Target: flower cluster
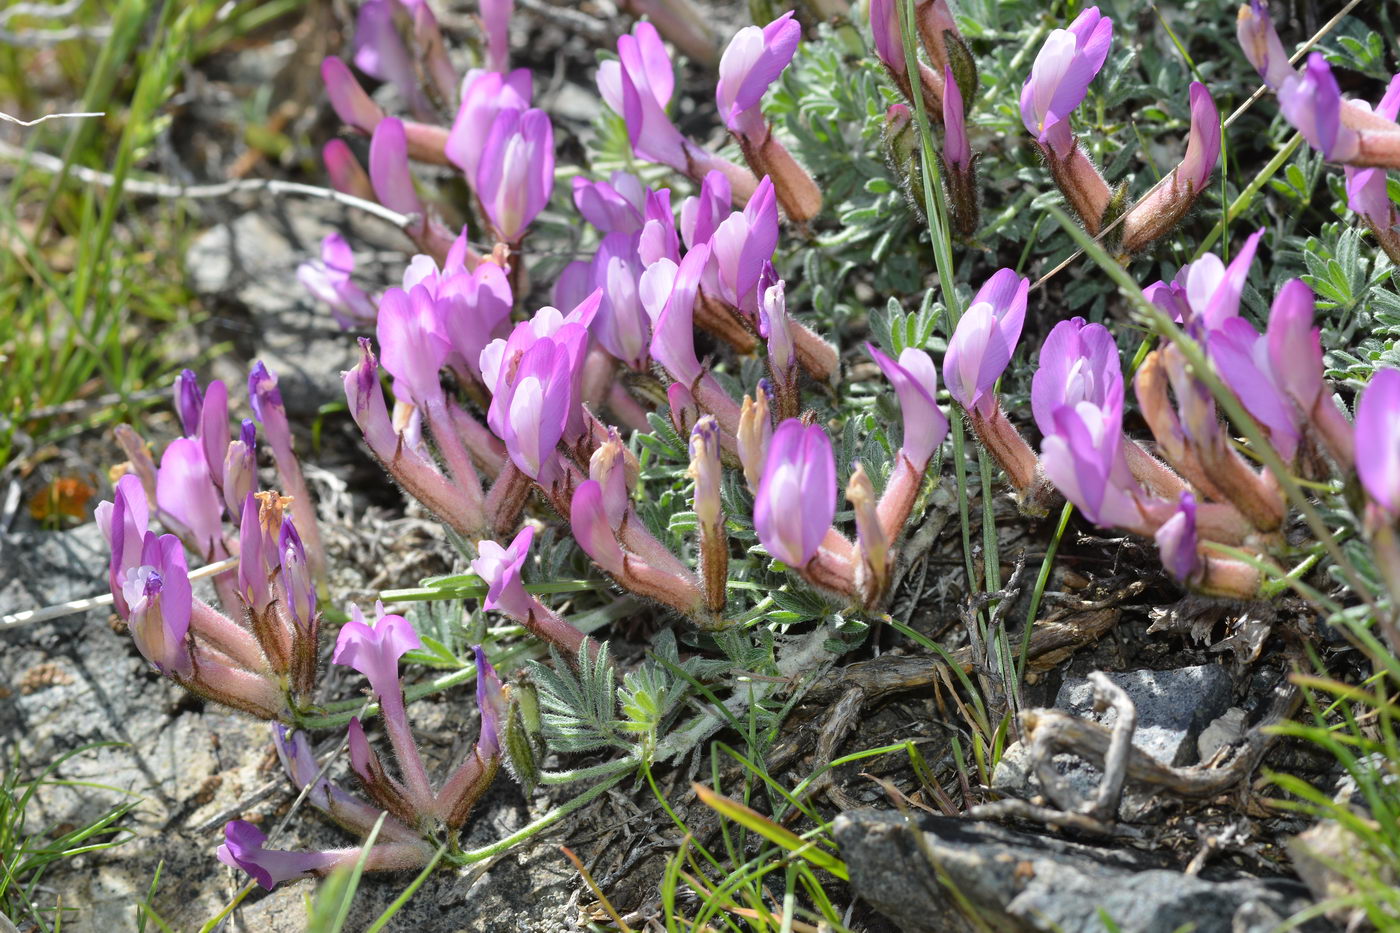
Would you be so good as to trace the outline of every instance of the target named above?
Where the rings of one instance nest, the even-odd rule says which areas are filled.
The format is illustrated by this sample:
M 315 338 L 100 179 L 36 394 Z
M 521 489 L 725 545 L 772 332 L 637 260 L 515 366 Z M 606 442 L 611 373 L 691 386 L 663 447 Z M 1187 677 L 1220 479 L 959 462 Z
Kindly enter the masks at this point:
M 263 430 L 287 495 L 257 490 L 256 424 L 245 418 L 237 437 L 230 437 L 228 388 L 216 379 L 201 391 L 194 373 L 187 370 L 174 382 L 175 407 L 186 435 L 168 444 L 157 468 L 139 437 L 126 425 L 117 431 L 129 458 L 130 471 L 117 481 L 112 501 L 99 504 L 96 517 L 111 548 L 109 584 L 117 612 L 127 624 L 138 649 L 155 668 L 194 693 L 263 718 L 290 721 L 308 704 L 317 677 L 318 581 L 324 581 L 325 565 L 314 510 L 291 441 L 290 429 L 275 377 L 259 362 L 249 377 L 249 403 Z M 218 562 L 237 554 L 239 566 L 216 573 L 212 581 L 224 613 L 193 597 L 187 552 L 200 562 Z M 153 518 L 169 532 L 159 535 L 147 528 Z

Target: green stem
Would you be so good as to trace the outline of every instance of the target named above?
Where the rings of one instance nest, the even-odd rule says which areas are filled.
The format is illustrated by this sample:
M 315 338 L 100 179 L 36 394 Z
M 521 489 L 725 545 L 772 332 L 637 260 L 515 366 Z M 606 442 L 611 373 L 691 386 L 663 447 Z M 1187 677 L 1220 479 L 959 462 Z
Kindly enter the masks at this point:
M 1192 259 L 1198 259 L 1205 255 L 1226 230 L 1227 225 L 1252 204 L 1253 198 L 1264 185 L 1292 156 L 1304 140 L 1301 133 L 1295 133 L 1285 145 L 1260 171 L 1250 183 L 1229 206 L 1225 213 L 1199 245 Z
M 596 785 L 578 796 L 553 809 L 516 832 L 487 846 L 444 856 L 453 865 L 463 866 L 486 860 L 504 852 L 539 833 L 564 817 L 586 805 L 619 782 L 624 775 L 620 774 Z

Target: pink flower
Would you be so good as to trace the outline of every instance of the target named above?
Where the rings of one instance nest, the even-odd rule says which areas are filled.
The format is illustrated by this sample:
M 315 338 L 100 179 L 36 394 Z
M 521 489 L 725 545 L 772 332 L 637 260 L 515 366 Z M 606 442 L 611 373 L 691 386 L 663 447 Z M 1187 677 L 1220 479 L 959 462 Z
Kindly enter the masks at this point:
M 918 472 L 922 472 L 927 466 L 933 452 L 945 437 L 949 427 L 947 419 L 937 405 L 937 369 L 925 351 L 910 346 L 901 352 L 898 362 L 887 356 L 872 344 L 867 343 L 866 348 L 895 389 L 899 400 L 903 418 L 903 450 Z
M 498 235 L 508 242 L 518 242 L 524 231 L 548 202 L 553 189 L 555 161 L 553 131 L 549 118 L 542 110 L 532 109 L 522 112 L 507 110 L 499 113 L 488 137 L 476 178 L 476 188 L 483 207 Z
M 1029 280 L 1010 269 L 1000 269 L 983 285 L 958 323 L 944 359 L 943 375 L 950 394 L 966 410 L 990 415 L 996 404 L 993 388 L 1008 364 L 1020 336 L 1026 308 Z
M 774 557 L 795 568 L 805 567 L 815 556 L 831 525 L 836 509 L 835 462 L 831 442 L 820 425 L 804 426 L 798 419 L 788 419 L 778 426 L 770 443 L 754 506 L 754 524 L 761 543 Z
M 1095 7 L 1086 8 L 1068 28 L 1053 30 L 1039 52 L 1023 88 L 1021 99 L 1021 111 L 1025 127 L 1037 140 L 1062 158 L 1070 154 L 1073 144 L 1069 121 L 1070 115 L 1084 99 L 1088 86 L 1105 63 L 1112 41 L 1112 21 Z
M 299 264 L 296 277 L 312 296 L 328 305 L 338 325 L 345 330 L 372 323 L 376 313 L 375 306 L 367 294 L 351 280 L 355 265 L 353 254 L 347 242 L 337 232 L 324 237 L 321 243 L 320 259 Z
M 1303 73 L 1291 75 L 1284 80 L 1277 93 L 1283 115 L 1325 159 L 1345 162 L 1357 154 L 1360 137 L 1355 130 L 1343 125 L 1341 115 L 1343 104 L 1339 88 L 1328 64 L 1321 54 L 1315 52 L 1309 55 Z
M 478 546 L 479 557 L 471 562 L 471 569 L 488 584 L 488 593 L 483 606 L 488 611 L 498 610 L 513 618 L 522 619 L 528 616 L 531 608 L 531 598 L 525 590 L 521 577 L 521 570 L 528 556 L 534 533 L 534 527 L 526 524 L 506 549 L 491 540 L 481 541 Z
M 1400 369 L 1377 369 L 1357 403 L 1355 427 L 1356 466 L 1359 478 L 1369 500 L 1388 523 L 1400 521 Z
M 759 107 L 764 94 L 790 62 L 801 39 L 801 27 L 790 10 L 763 28 L 749 26 L 737 31 L 720 60 L 716 97 L 721 119 L 731 131 L 745 135 L 761 134 L 765 127 Z
M 633 150 L 638 158 L 668 165 L 684 174 L 688 169 L 687 144 L 665 111 L 674 90 L 673 67 L 659 34 L 649 22 L 638 22 L 631 33 L 618 39 L 618 61 L 604 61 L 599 67 L 597 78 L 600 93 L 611 109 L 624 118 Z

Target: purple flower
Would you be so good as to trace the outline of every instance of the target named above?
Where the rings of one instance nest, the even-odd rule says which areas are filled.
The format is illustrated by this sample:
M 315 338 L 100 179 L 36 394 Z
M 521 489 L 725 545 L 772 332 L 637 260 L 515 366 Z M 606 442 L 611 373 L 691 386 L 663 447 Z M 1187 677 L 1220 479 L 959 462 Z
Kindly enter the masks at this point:
M 199 428 L 200 417 L 203 407 L 203 394 L 199 386 L 197 375 L 191 369 L 184 369 L 176 378 L 173 388 L 175 408 L 180 418 L 183 432 L 185 436 L 194 436 Z
M 133 640 L 144 657 L 161 672 L 170 675 L 188 676 L 193 670 L 190 652 L 186 642 L 193 606 L 192 591 L 182 545 L 174 535 L 158 535 L 146 531 L 138 563 L 123 567 L 119 581 L 119 590 L 113 590 L 114 600 L 119 608 L 124 605 L 123 617 L 128 624 Z
M 418 114 L 432 111 L 418 83 L 417 73 L 413 60 L 400 35 L 395 19 L 398 0 L 367 0 L 359 8 L 354 39 L 354 63 L 362 72 L 376 79 L 394 84 L 411 109 Z
M 1387 175 L 1385 168 L 1357 168 L 1349 165 L 1344 167 L 1349 209 L 1361 215 L 1372 225 L 1382 231 L 1389 231 L 1397 224 L 1397 214 L 1388 194 Z M 1389 121 L 1395 121 L 1400 110 L 1400 73 L 1392 78 L 1382 99 L 1375 112 Z M 1352 106 L 1369 109 L 1365 101 L 1353 101 Z
M 375 318 L 375 306 L 367 294 L 351 280 L 355 265 L 353 254 L 347 242 L 336 232 L 322 239 L 320 259 L 299 264 L 296 277 L 312 296 L 328 305 L 338 325 L 344 330 L 371 323 Z
M 372 133 L 384 116 L 383 110 L 370 99 L 343 60 L 333 55 L 324 59 L 321 66 L 321 74 L 331 105 L 342 122 L 366 134 Z
M 934 450 L 941 444 L 949 428 L 949 423 L 937 405 L 937 369 L 926 351 L 911 347 L 904 348 L 897 362 L 886 355 L 872 344 L 867 343 L 866 348 L 895 389 L 899 400 L 903 418 L 903 451 L 919 473 L 926 468 Z
M 1020 336 L 1026 308 L 1029 280 L 1008 269 L 1000 269 L 983 285 L 960 320 L 949 343 L 943 366 L 944 380 L 952 397 L 967 411 L 990 415 L 997 403 L 992 389 L 1009 362 Z
M 1142 529 L 1142 516 L 1136 502 L 1138 487 L 1127 467 L 1122 451 L 1122 391 L 1120 386 L 1103 408 L 1087 401 L 1061 406 L 1053 412 L 1054 432 L 1045 436 L 1042 442 L 1041 464 L 1047 478 L 1091 521 L 1103 527 L 1121 527 L 1133 530 Z
M 547 341 L 565 348 L 573 381 L 573 395 L 567 406 L 569 410 L 565 439 L 575 438 L 582 429 L 582 410 L 573 403 L 578 397 L 584 357 L 588 344 L 588 328 L 596 315 L 602 299 L 601 291 L 596 290 L 565 316 L 553 307 L 542 307 L 531 320 L 517 324 L 506 339 L 493 340 L 482 352 L 479 359 L 483 382 L 492 393 L 492 400 L 487 412 L 487 423 L 498 437 L 504 437 L 512 387 L 518 376 L 524 353 L 540 341 Z
M 788 419 L 778 426 L 772 437 L 754 505 L 754 525 L 760 541 L 770 554 L 793 568 L 804 568 L 815 556 L 832 523 L 836 507 L 836 481 L 834 456 L 831 442 L 820 425 L 804 426 L 798 419 Z
M 529 108 L 532 95 L 532 79 L 529 69 L 518 69 L 506 75 L 493 71 L 474 70 L 468 72 L 462 83 L 460 104 L 444 148 L 447 158 L 462 170 L 469 184 L 475 186 L 483 153 L 498 116 L 505 111 L 522 112 Z
M 1400 369 L 1377 369 L 1357 403 L 1355 423 L 1355 450 L 1358 476 L 1369 500 L 1389 524 L 1400 520 Z
M 950 171 L 964 172 L 970 167 L 972 155 L 966 129 L 964 105 L 960 89 L 955 79 L 951 66 L 945 66 L 943 106 L 944 138 L 943 158 Z
M 1237 316 L 1243 288 L 1259 242 L 1265 231 L 1261 229 L 1248 237 L 1228 266 L 1215 254 L 1208 254 L 1182 268 L 1171 283 L 1157 282 L 1144 291 L 1151 300 L 1169 314 L 1206 332 L 1218 328 L 1227 319 Z
M 284 517 L 281 527 L 278 545 L 280 559 L 279 586 L 288 611 L 295 623 L 305 631 L 313 631 L 316 617 L 317 596 L 307 563 L 306 554 L 299 535 L 290 517 Z
M 690 249 L 677 268 L 667 260 L 659 260 L 644 273 L 641 288 L 643 300 L 667 292 L 664 304 L 654 323 L 650 353 L 677 382 L 690 386 L 696 383 L 703 371 L 695 352 L 693 317 L 694 304 L 701 277 L 710 256 L 710 248 L 703 245 Z
M 555 161 L 553 131 L 548 115 L 540 109 L 521 111 L 506 110 L 498 115 L 487 139 L 476 178 L 476 186 L 482 205 L 496 232 L 507 242 L 517 242 L 527 227 L 548 202 L 553 189 Z
M 896 0 L 870 0 L 868 12 L 877 56 L 896 76 L 907 74 L 907 63 L 903 46 L 898 11 L 895 5 Z
M 785 281 L 778 279 L 771 263 L 766 263 L 757 290 L 761 299 L 759 307 L 758 324 L 759 335 L 767 342 L 769 365 L 775 379 L 789 383 L 795 380 L 797 360 L 785 298 Z
M 610 428 L 608 439 L 595 450 L 588 463 L 589 478 L 598 482 L 602 491 L 602 503 L 610 525 L 615 532 L 619 530 L 630 509 L 632 488 L 635 484 L 637 467 L 635 460 L 629 464 L 627 452 L 615 428 Z
M 203 452 L 197 440 L 177 437 L 166 449 L 161 459 L 157 480 L 157 502 L 159 507 L 187 530 L 190 549 L 207 561 L 222 550 L 221 521 L 223 506 L 214 484 Z
M 1277 90 L 1280 108 L 1285 117 L 1325 159 L 1345 162 L 1357 154 L 1359 137 L 1356 131 L 1343 125 L 1341 115 L 1343 104 L 1339 88 L 1328 64 L 1321 54 L 1315 52 L 1309 55 L 1303 73 L 1290 75 Z
M 291 450 L 292 442 L 290 427 L 276 376 L 260 361 L 255 361 L 248 378 L 248 391 L 250 406 L 256 419 L 262 427 L 270 445 L 277 449 Z
M 1112 21 L 1095 6 L 1085 9 L 1067 29 L 1053 29 L 1038 54 L 1021 94 L 1021 112 L 1025 127 L 1037 140 L 1062 158 L 1070 154 L 1074 145 L 1069 120 L 1071 113 L 1082 102 L 1089 84 L 1105 63 L 1112 41 Z
M 488 67 L 494 72 L 504 72 L 509 65 L 509 25 L 514 5 L 513 0 L 481 0 L 480 13 L 486 37 L 486 55 Z
M 732 198 L 730 182 L 725 174 L 717 170 L 711 170 L 705 175 L 698 195 L 686 199 L 680 205 L 680 233 L 688 250 L 699 244 L 708 243 L 721 222 L 731 213 Z
M 590 479 L 580 484 L 574 493 L 570 511 L 571 532 L 579 545 L 588 556 L 603 569 L 614 576 L 622 576 L 625 572 L 625 558 L 608 518 L 604 504 L 602 486 L 598 481 Z
M 149 519 L 149 504 L 139 477 L 127 473 L 116 482 L 112 501 L 99 503 L 95 511 L 95 518 L 104 537 L 112 551 L 109 567 L 109 584 L 118 613 L 125 616 L 129 611 L 121 594 L 121 582 L 127 569 L 139 566 Z
M 366 621 L 358 606 L 352 608 L 352 619 L 340 629 L 332 659 L 334 663 L 353 668 L 367 678 L 375 694 L 381 698 L 397 698 L 400 694 L 398 660 L 409 651 L 421 648 L 421 641 L 410 623 L 403 616 L 394 614 L 380 615 L 371 623 Z
M 778 236 L 778 213 L 772 178 L 765 176 L 742 212 L 734 212 L 721 223 L 710 238 L 711 268 L 706 272 L 705 289 L 756 320 L 759 302 L 758 283 L 765 264 L 771 262 Z
M 279 759 L 293 784 L 299 791 L 310 784 L 315 783 L 307 798 L 312 805 L 324 810 L 329 810 L 331 786 L 327 778 L 319 777 L 320 768 L 315 759 L 306 733 L 300 730 L 290 729 L 282 723 L 270 723 L 275 748 Z
M 648 194 L 643 226 L 638 236 L 637 253 L 644 266 L 663 258 L 676 262 L 680 261 L 680 240 L 675 223 L 675 216 L 670 205 L 670 192 L 668 188 Z
M 213 482 L 218 489 L 223 485 L 222 469 L 230 441 L 230 432 L 228 422 L 228 391 L 222 380 L 212 380 L 207 388 L 200 416 L 197 437 Z
M 498 401 L 502 403 L 501 437 L 512 460 L 522 472 L 543 484 L 553 482 L 556 466 L 554 451 L 563 437 L 574 403 L 574 369 L 569 347 L 545 337 L 534 344 L 520 356 L 517 373 L 505 392 L 493 398 L 493 409 Z
M 1186 583 L 1199 571 L 1201 564 L 1197 551 L 1196 502 L 1191 492 L 1182 490 L 1176 512 L 1159 526 L 1154 536 L 1164 568 L 1179 582 Z
M 1249 322 L 1240 317 L 1230 318 L 1209 334 L 1208 347 L 1212 361 L 1250 414 L 1268 430 L 1270 440 L 1284 460 L 1291 462 L 1322 390 L 1322 358 L 1318 332 L 1312 327 L 1313 293 L 1301 280 L 1294 279 L 1280 289 L 1271 311 L 1268 337 L 1259 334 Z
M 639 232 L 644 222 L 644 212 L 649 191 L 634 175 L 621 171 L 612 173 L 610 181 L 593 182 L 577 175 L 572 182 L 574 204 L 583 218 L 605 234 Z
M 1191 115 L 1191 124 L 1185 155 L 1176 172 L 1176 183 L 1187 182 L 1193 192 L 1200 192 L 1206 185 L 1218 161 L 1221 145 L 1221 122 L 1219 114 L 1209 90 L 1201 82 L 1191 82 L 1189 94 Z
M 386 207 L 406 215 L 423 215 L 425 209 L 415 190 L 412 175 L 409 168 L 407 138 L 402 121 L 393 117 L 385 117 L 376 127 L 372 136 L 369 157 L 369 175 L 377 199 Z
M 764 122 L 759 107 L 764 94 L 790 62 L 801 39 L 801 27 L 789 11 L 761 29 L 756 26 L 744 27 L 737 32 L 724 52 L 720 62 L 716 99 L 721 118 L 730 131 L 748 136 L 765 131 Z
M 525 619 L 530 614 L 531 598 L 524 588 L 521 572 L 534 536 L 534 527 L 526 524 L 506 549 L 493 541 L 485 540 L 478 543 L 478 557 L 471 562 L 471 569 L 488 584 L 488 593 L 483 604 L 487 611 L 499 611 L 514 619 Z
M 234 820 L 225 825 L 225 843 L 217 848 L 217 857 L 224 864 L 244 871 L 255 879 L 265 890 L 271 890 L 281 883 L 309 877 L 335 864 L 336 858 L 327 852 L 293 852 L 266 848 L 267 836 L 254 825 L 244 820 Z
M 674 71 L 664 45 L 655 27 L 648 22 L 638 22 L 631 33 L 618 39 L 618 61 L 604 61 L 599 67 L 597 81 L 600 93 L 609 107 L 624 118 L 633 152 L 641 159 L 665 164 L 683 173 L 688 170 L 687 144 L 665 111 L 674 90 Z
M 480 645 L 473 647 L 477 673 L 477 684 L 476 699 L 481 718 L 480 735 L 476 751 L 482 758 L 489 759 L 499 754 L 500 747 L 499 734 L 507 712 L 506 699 L 501 681 L 495 669 L 488 661 Z
M 647 366 L 651 333 L 650 319 L 641 301 L 639 284 L 644 268 L 637 250 L 639 235 L 617 232 L 605 236 L 596 253 L 591 267 L 592 283 L 602 290 L 602 299 L 592 332 L 602 346 L 611 354 L 634 369 L 641 370 Z
M 1033 378 L 1031 399 L 1034 418 L 1043 435 L 1055 431 L 1054 412 L 1060 407 L 1085 401 L 1102 408 L 1114 397 L 1122 397 L 1124 386 L 1118 349 L 1111 333 L 1102 324 L 1086 324 L 1082 317 L 1059 322 L 1051 331 L 1041 348 L 1038 368 Z
M 420 407 L 429 406 L 444 395 L 438 374 L 452 349 L 443 327 L 437 305 L 426 286 L 415 285 L 410 293 L 398 288 L 389 288 L 381 298 L 376 329 L 384 368 L 393 375 L 395 395 Z
M 1248 4 L 1240 6 L 1237 24 L 1237 36 L 1246 57 L 1256 69 L 1267 86 L 1276 91 L 1294 72 L 1286 52 L 1272 23 L 1266 0 L 1249 0 Z
M 494 263 L 483 260 L 471 273 L 461 270 L 440 277 L 433 288 L 437 320 L 453 351 L 447 362 L 455 368 L 462 365 L 474 378 L 481 378 L 479 360 L 482 351 L 489 342 L 499 336 L 508 323 L 513 303 L 513 293 L 505 271 Z
M 322 147 L 322 157 L 332 188 L 342 193 L 366 199 L 373 199 L 373 188 L 368 176 L 344 139 L 333 138 Z

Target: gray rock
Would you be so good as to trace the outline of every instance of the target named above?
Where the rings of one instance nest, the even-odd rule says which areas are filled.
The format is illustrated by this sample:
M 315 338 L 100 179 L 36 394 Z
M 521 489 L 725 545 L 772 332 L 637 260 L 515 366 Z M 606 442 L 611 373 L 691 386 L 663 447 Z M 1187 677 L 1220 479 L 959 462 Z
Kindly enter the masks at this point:
M 1171 671 L 1144 670 L 1107 675 L 1127 692 L 1137 708 L 1138 722 L 1133 744 L 1166 765 L 1181 766 L 1195 761 L 1196 739 L 1206 725 L 1221 716 L 1230 703 L 1232 684 L 1224 669 L 1215 665 L 1203 665 Z M 1034 774 L 1029 750 L 1017 742 L 1008 747 L 993 773 L 992 788 L 1006 795 L 1028 799 L 1041 791 Z M 1092 686 L 1084 679 L 1066 679 L 1057 696 L 1055 706 L 1111 727 L 1118 717 L 1113 709 L 1100 713 L 1093 709 Z M 1093 795 L 1101 779 L 1101 771 L 1073 755 L 1061 754 L 1055 757 L 1054 765 L 1082 801 Z M 1121 820 L 1141 821 L 1159 806 L 1159 797 L 1138 793 L 1128 786 L 1118 813 Z
M 328 309 L 315 302 L 295 277 L 298 264 L 318 257 L 322 237 L 341 231 L 357 253 L 357 279 L 372 295 L 399 277 L 407 255 L 398 254 L 393 275 L 376 263 L 365 263 L 364 249 L 411 250 L 411 244 L 384 221 L 351 212 L 332 203 L 288 198 L 275 210 L 252 210 L 198 235 L 186 253 L 185 264 L 191 288 L 216 312 L 208 342 L 235 341 L 238 359 L 260 359 L 278 376 L 284 401 L 292 415 L 310 416 L 326 403 L 344 399 L 339 373 L 359 360 L 359 350 L 353 334 L 340 331 Z M 214 374 L 236 387 L 246 380 L 246 368 L 230 366 Z
M 1107 674 L 1111 680 L 1126 691 L 1136 707 L 1138 720 L 1133 740 L 1134 745 L 1164 764 L 1180 767 L 1196 761 L 1195 740 L 1202 730 L 1229 707 L 1233 686 L 1228 673 L 1219 665 L 1199 665 L 1170 671 L 1143 670 Z M 1066 679 L 1057 695 L 1055 706 L 1078 715 L 1092 718 L 1110 727 L 1116 720 L 1116 712 L 1111 709 L 1099 714 L 1093 710 L 1093 689 L 1087 680 Z
M 1232 707 L 1209 724 L 1201 733 L 1197 740 L 1198 761 L 1207 762 L 1222 748 L 1242 740 L 1247 730 L 1247 712 L 1239 707 Z
M 1065 933 L 1102 933 L 1107 916 L 1122 933 L 1169 933 L 1187 926 L 1197 933 L 1264 933 L 1312 903 L 1304 886 L 1292 880 L 1241 878 L 1212 881 L 1171 870 L 1142 852 L 1102 848 L 945 817 L 926 817 L 915 826 L 898 813 L 853 810 L 838 817 L 833 828 L 856 893 L 908 933 L 958 933 L 991 928 L 1003 933 L 1056 930 Z M 1312 920 L 1298 928 L 1313 933 L 1337 929 L 1325 920 Z

